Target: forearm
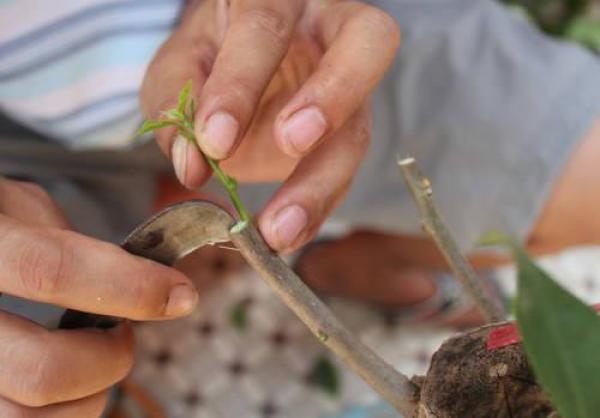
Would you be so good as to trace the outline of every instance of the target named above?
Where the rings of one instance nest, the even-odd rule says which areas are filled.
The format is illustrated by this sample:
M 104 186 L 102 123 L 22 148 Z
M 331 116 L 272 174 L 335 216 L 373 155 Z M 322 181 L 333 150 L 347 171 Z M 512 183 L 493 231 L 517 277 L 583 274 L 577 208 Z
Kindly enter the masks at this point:
M 528 246 L 537 253 L 544 253 L 556 251 L 578 245 L 600 244 L 600 197 L 595 191 L 600 177 L 600 117 L 598 117 L 577 146 L 556 182 L 529 237 Z

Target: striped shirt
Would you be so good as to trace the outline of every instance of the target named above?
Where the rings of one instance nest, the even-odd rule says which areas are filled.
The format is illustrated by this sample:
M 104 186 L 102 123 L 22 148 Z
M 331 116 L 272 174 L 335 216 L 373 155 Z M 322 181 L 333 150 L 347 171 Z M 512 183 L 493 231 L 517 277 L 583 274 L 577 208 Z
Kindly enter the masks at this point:
M 158 48 L 165 40 L 176 23 L 184 0 L 0 0 L 0 109 L 6 114 L 37 131 L 68 147 L 78 149 L 109 148 L 122 148 L 131 144 L 131 138 L 142 119 L 139 109 L 138 94 L 147 66 Z

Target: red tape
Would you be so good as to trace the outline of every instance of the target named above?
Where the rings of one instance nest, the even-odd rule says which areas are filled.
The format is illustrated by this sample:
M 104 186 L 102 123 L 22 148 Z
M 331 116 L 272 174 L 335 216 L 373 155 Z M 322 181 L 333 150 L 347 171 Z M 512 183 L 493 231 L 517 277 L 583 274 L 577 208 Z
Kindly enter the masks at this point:
M 522 342 L 521 341 L 521 337 L 518 330 L 517 325 L 512 323 L 507 325 L 494 329 L 489 333 L 487 341 L 487 350 L 491 351 Z M 596 312 L 600 312 L 600 304 L 596 304 L 591 306 Z

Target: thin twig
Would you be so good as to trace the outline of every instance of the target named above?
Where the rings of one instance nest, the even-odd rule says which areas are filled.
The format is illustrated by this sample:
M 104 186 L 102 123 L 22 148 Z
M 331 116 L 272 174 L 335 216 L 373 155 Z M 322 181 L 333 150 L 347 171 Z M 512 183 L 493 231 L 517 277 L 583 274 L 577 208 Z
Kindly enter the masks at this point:
M 451 235 L 436 207 L 433 197 L 433 193 L 430 180 L 422 174 L 414 158 L 408 158 L 397 161 L 399 166 L 416 203 L 420 213 L 423 229 L 431 236 L 442 253 L 454 274 L 474 301 L 488 322 L 495 322 L 504 320 L 506 315 L 501 306 L 489 296 L 483 287 L 481 282 L 477 277 L 472 266 L 462 254 L 457 244 Z
M 356 372 L 376 391 L 389 402 L 406 418 L 413 417 L 417 406 L 419 390 L 417 386 L 365 345 L 340 322 L 326 305 L 314 294 L 280 257 L 272 253 L 254 226 L 250 223 L 245 228 L 229 232 L 232 242 L 240 249 L 241 253 L 257 272 L 283 301 L 307 326 L 320 341 L 331 350 L 348 366 Z

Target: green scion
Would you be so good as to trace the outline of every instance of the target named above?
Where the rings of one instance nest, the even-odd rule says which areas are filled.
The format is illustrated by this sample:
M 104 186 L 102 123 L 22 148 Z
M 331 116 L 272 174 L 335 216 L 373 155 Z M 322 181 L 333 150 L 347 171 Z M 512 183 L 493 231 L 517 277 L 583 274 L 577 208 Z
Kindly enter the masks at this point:
M 188 81 L 183 88 L 179 95 L 177 108 L 170 109 L 161 113 L 161 119 L 157 120 L 146 120 L 138 132 L 139 136 L 169 126 L 176 126 L 178 133 L 199 149 L 194 127 L 194 117 L 196 109 L 196 102 L 191 98 L 192 86 L 192 82 Z M 202 153 L 217 178 L 224 186 L 240 218 L 239 222 L 234 226 L 234 230 L 238 232 L 244 229 L 250 222 L 250 217 L 239 196 L 237 181 L 222 170 L 218 161 Z

